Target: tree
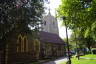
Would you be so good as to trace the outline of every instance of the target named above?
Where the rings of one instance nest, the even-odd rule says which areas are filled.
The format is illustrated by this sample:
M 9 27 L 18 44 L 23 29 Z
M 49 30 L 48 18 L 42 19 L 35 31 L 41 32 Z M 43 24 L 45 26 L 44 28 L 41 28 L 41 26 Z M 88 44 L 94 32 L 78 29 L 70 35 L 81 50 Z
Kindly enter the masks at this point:
M 94 37 L 94 41 L 96 36 L 95 34 L 96 24 L 95 26 L 96 22 L 96 18 L 95 20 L 96 14 L 95 15 L 96 7 L 96 0 L 71 0 L 73 1 L 67 0 L 62 0 L 62 3 L 58 9 L 58 16 L 60 17 L 64 16 L 67 18 L 63 21 L 66 21 L 68 28 L 74 31 L 75 30 L 77 35 L 80 39 L 81 36 L 84 41 L 86 41 L 84 40 L 88 38 L 90 41 L 92 37 L 92 40 Z M 88 43 L 87 41 L 86 43 Z
M 9 44 L 9 42 L 6 42 L 6 38 L 7 40 L 9 36 L 10 38 L 10 34 L 16 34 L 15 30 L 16 31 L 20 31 L 20 33 L 24 32 L 25 33 L 31 34 L 32 32 L 32 37 L 34 37 L 34 33 L 36 37 L 38 30 L 39 32 L 40 27 L 39 25 L 41 24 L 41 20 L 43 12 L 43 1 L 39 0 L 0 0 L 0 51 L 2 50 L 4 52 L 3 56 L 4 54 L 4 58 L 1 58 L 5 60 L 6 52 L 7 44 Z M 31 29 L 32 27 L 32 31 Z M 4 61 L 3 62 L 4 64 Z
M 8 44 L 10 43 L 6 42 L 6 39 L 8 39 L 12 33 L 16 34 L 15 31 L 20 31 L 22 34 L 22 32 L 26 33 L 30 34 L 29 33 L 33 35 L 31 36 L 35 38 L 35 35 L 36 37 L 38 30 L 39 32 L 40 27 L 39 25 L 41 24 L 41 20 L 43 12 L 43 1 L 39 0 L 0 0 L 0 51 L 2 50 L 4 53 L 4 59 L 5 57 L 7 44 Z
M 40 27 L 39 24 L 40 26 L 43 10 L 43 1 L 39 0 L 1 0 L 0 3 L 0 38 L 1 40 L 4 36 L 12 31 L 14 31 L 14 29 L 17 29 L 22 30 L 26 32 L 29 32 L 31 27 L 34 29 L 30 31 L 38 31 Z

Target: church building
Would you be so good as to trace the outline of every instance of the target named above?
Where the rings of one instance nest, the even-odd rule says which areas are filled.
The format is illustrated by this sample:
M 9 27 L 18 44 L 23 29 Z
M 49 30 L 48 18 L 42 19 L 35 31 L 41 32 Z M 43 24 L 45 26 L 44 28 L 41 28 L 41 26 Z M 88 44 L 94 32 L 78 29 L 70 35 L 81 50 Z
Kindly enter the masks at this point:
M 33 35 L 29 33 L 25 32 L 22 30 L 18 30 L 18 28 L 17 28 L 13 31 L 9 33 L 11 34 L 8 34 L 8 38 L 6 38 L 5 43 L 6 43 L 6 47 L 0 51 L 0 64 L 25 64 L 25 63 L 27 64 L 28 61 L 29 63 L 35 60 L 35 61 L 41 59 L 50 58 L 50 59 L 55 57 L 56 58 L 66 56 L 66 44 L 59 36 L 58 25 L 57 20 L 54 16 L 53 17 L 49 11 L 49 14 L 43 18 L 42 22 L 44 23 L 40 26 L 43 28 L 42 31 L 39 32 L 38 37 L 40 38 L 35 39 L 37 38 L 32 38 Z
M 59 37 L 59 33 L 58 26 L 57 18 L 55 18 L 55 17 L 51 15 L 50 10 L 48 14 L 49 15 L 44 16 L 42 22 L 44 23 L 40 26 L 42 27 L 42 31 L 39 32 L 40 36 L 40 40 L 39 40 L 41 44 L 41 45 L 40 49 L 42 54 L 40 56 L 44 57 L 42 58 L 46 58 L 55 57 L 66 56 L 66 43 Z
M 55 16 L 52 16 L 50 12 L 49 12 L 47 16 L 44 16 L 43 20 L 42 23 L 43 21 L 42 27 L 42 31 L 43 31 L 56 34 L 59 35 L 58 24 L 57 22 L 57 18 L 53 17 Z

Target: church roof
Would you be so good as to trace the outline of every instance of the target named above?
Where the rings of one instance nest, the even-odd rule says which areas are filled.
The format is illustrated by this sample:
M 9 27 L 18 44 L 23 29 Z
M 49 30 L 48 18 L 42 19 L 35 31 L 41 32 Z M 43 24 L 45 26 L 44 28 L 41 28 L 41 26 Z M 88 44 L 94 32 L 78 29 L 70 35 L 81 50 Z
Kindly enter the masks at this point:
M 46 42 L 51 43 L 61 44 L 65 44 L 65 42 L 56 34 L 51 33 L 47 32 L 41 31 L 39 35 L 40 35 L 40 41 L 46 43 Z
M 55 18 L 50 12 L 45 16 L 44 15 L 44 19 L 49 18 L 51 19 L 52 18 L 56 20 L 56 16 Z

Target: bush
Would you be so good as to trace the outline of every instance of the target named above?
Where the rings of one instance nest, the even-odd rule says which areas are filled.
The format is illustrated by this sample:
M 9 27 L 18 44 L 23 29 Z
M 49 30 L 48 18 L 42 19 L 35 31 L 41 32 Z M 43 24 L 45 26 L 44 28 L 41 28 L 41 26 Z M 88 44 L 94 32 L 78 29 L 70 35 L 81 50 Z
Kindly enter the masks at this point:
M 92 53 L 95 54 L 96 54 L 96 49 L 92 50 Z

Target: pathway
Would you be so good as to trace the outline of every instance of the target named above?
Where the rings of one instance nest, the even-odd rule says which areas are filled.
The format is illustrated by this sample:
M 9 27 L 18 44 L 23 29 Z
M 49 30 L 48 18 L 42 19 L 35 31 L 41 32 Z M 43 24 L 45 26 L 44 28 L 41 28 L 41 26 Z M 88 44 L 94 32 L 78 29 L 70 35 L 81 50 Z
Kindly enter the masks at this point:
M 91 58 L 83 57 L 79 57 L 82 59 L 94 60 L 96 60 L 96 58 Z
M 60 62 L 65 62 L 63 61 L 67 62 L 68 60 L 69 59 L 62 57 L 64 58 L 60 58 L 54 61 L 50 61 L 42 64 L 60 64 Z

